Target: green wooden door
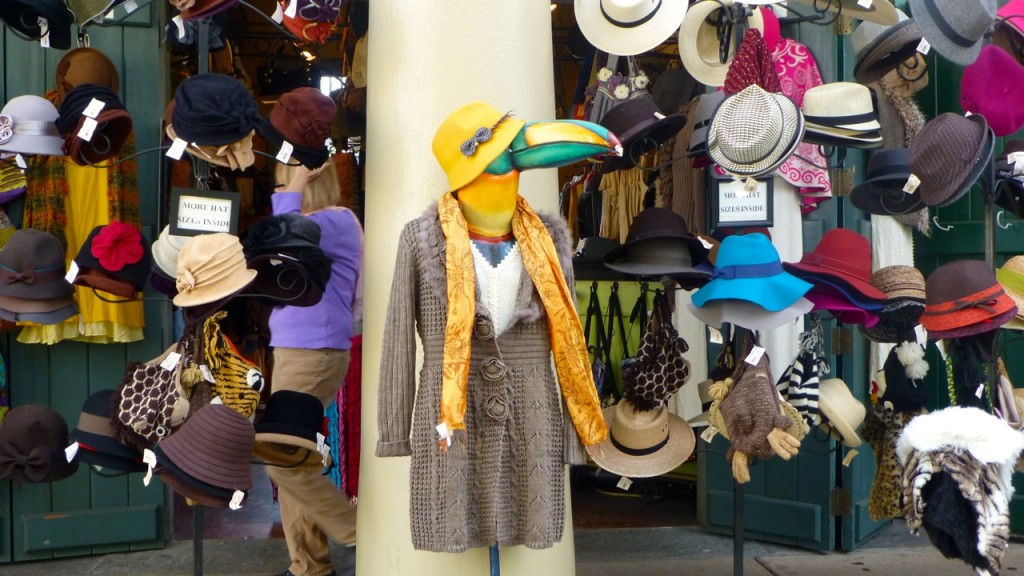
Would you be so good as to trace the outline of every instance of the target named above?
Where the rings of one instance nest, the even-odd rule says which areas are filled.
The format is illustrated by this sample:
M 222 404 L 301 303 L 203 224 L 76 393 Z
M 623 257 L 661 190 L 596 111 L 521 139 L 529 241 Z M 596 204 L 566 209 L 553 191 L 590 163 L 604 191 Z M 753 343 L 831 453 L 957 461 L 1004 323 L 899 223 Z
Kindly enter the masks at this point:
M 35 485 L 0 482 L 0 562 L 34 560 L 163 546 L 170 534 L 167 492 L 160 481 L 144 488 L 140 475 L 104 477 L 83 466 L 70 478 L 50 484 Z M 16 340 L 17 331 L 0 335 L 0 349 L 8 365 L 12 405 L 43 404 L 56 409 L 74 428 L 84 401 L 92 392 L 118 385 L 128 360 L 147 360 L 159 354 L 170 337 L 170 306 L 163 302 L 146 302 L 145 340 L 131 344 L 92 345 L 66 341 L 53 346 L 20 344 Z M 163 5 L 145 6 L 123 26 L 90 29 L 91 45 L 109 55 L 121 73 L 121 97 L 134 120 L 136 148 L 142 150 L 160 146 L 160 122 L 167 97 L 165 55 L 159 44 L 162 34 Z M 55 67 L 64 52 L 40 47 L 0 27 L 0 59 L 3 63 L 0 91 L 4 101 L 23 94 L 41 95 L 53 88 Z M 145 154 L 137 159 L 141 217 L 145 238 L 154 239 L 157 228 L 160 152 Z M 7 206 L 14 223 L 21 224 L 21 202 Z

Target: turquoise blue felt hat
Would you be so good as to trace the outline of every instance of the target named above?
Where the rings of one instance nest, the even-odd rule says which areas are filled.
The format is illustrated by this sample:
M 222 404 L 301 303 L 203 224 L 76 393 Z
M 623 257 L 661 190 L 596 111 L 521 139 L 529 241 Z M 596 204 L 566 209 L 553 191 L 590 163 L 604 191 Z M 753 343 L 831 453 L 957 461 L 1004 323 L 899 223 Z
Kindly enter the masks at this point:
M 812 285 L 784 271 L 778 252 L 765 235 L 758 233 L 725 237 L 719 248 L 714 272 L 710 282 L 693 294 L 692 303 L 699 308 L 709 301 L 728 299 L 737 299 L 752 302 L 771 312 L 781 311 L 792 305 L 811 289 Z

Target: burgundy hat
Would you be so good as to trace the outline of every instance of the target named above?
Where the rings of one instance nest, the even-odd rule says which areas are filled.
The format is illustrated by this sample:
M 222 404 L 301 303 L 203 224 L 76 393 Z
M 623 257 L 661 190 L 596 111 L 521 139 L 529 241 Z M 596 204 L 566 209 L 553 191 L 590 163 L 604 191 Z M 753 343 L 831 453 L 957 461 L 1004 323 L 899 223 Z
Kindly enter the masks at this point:
M 319 167 L 330 158 L 326 143 L 331 135 L 331 126 L 337 113 L 337 108 L 333 100 L 315 88 L 301 87 L 281 95 L 268 116 L 269 122 L 262 122 L 258 128 L 271 147 L 271 153 L 276 153 L 285 141 L 293 146 L 292 156 L 311 169 Z
M 848 285 L 858 293 L 872 300 L 884 300 L 886 295 L 870 284 L 872 264 L 870 243 L 867 238 L 848 229 L 837 228 L 827 231 L 813 252 L 804 255 L 799 263 L 789 263 L 783 264 L 787 271 L 813 283 L 808 274 L 819 274 L 838 279 Z
M 932 339 L 948 339 L 984 333 L 997 329 L 1015 316 L 1017 309 L 1013 301 L 998 282 L 992 268 L 983 261 L 971 260 L 959 260 L 942 265 L 929 275 L 926 282 L 926 306 L 920 321 Z
M 38 405 L 23 405 L 11 409 L 4 417 L 0 432 L 0 480 L 7 479 L 14 481 L 40 483 L 60 480 L 75 474 L 79 465 L 77 460 L 68 461 L 64 451 L 69 443 L 67 423 L 61 415 L 49 407 Z
M 59 240 L 53 235 L 43 231 L 31 228 L 23 228 L 14 233 L 0 252 L 0 295 L 37 300 L 67 297 L 74 295 L 74 289 L 65 279 L 64 251 Z
M 945 206 L 959 199 L 968 192 L 989 160 L 996 140 L 984 116 L 976 114 L 966 117 L 947 111 L 927 123 L 910 146 L 910 170 L 920 181 L 917 191 L 927 206 Z
M 984 115 L 995 136 L 1006 136 L 1019 130 L 1024 124 L 1024 67 L 1012 56 L 1002 49 L 992 45 L 985 45 L 976 61 L 965 69 L 962 77 L 960 102 L 963 111 Z
M 838 290 L 830 287 L 817 285 L 805 294 L 805 298 L 813 303 L 812 311 L 824 310 L 829 312 L 838 320 L 846 324 L 859 324 L 869 328 L 879 323 L 879 316 L 859 307 Z
M 249 457 L 253 447 L 255 434 L 253 426 L 246 417 L 223 404 L 210 404 L 201 408 L 185 421 L 180 429 L 159 443 L 165 456 L 187 475 L 207 484 L 230 490 L 247 490 L 252 487 L 252 481 Z

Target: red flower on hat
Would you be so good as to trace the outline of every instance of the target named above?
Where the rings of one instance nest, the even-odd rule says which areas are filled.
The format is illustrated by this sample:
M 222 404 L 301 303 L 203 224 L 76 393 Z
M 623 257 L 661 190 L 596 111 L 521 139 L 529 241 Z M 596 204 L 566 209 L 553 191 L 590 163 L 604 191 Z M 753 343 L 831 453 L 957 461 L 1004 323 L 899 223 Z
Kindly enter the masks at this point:
M 143 256 L 142 238 L 140 233 L 131 225 L 115 221 L 103 227 L 93 239 L 91 254 L 98 259 L 101 266 L 107 271 L 114 272 L 121 270 L 125 265 L 132 264 L 140 261 Z

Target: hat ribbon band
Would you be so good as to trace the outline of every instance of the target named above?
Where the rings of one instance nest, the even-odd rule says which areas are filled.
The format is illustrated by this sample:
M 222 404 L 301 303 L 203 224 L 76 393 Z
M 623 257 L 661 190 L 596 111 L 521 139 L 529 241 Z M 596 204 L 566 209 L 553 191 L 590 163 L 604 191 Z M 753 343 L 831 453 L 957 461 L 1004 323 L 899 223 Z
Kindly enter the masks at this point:
M 634 28 L 642 25 L 651 20 L 658 12 L 662 4 L 662 0 L 658 0 L 657 3 L 649 13 L 640 19 L 628 22 L 617 20 L 608 14 L 604 7 L 604 0 L 599 3 L 602 16 L 609 22 L 619 27 L 626 28 Z
M 52 460 L 47 446 L 38 446 L 27 453 L 21 451 L 14 443 L 8 444 L 7 453 L 0 453 L 0 478 L 7 478 L 17 471 L 21 471 L 25 478 L 34 482 L 43 481 L 50 470 Z
M 961 47 L 968 48 L 976 43 L 962 36 L 955 30 L 952 27 L 942 14 L 941 11 L 935 3 L 935 0 L 924 0 L 923 3 L 932 19 L 943 34 L 950 40 Z
M 34 136 L 59 136 L 59 132 L 54 121 L 16 121 L 13 126 L 13 134 L 17 135 Z
M 843 116 L 818 116 L 804 115 L 805 121 L 824 126 L 831 127 L 837 127 L 846 124 L 851 124 L 867 122 L 878 119 L 877 115 L 873 112 L 867 112 L 867 113 Z
M 724 266 L 715 268 L 711 280 L 720 279 L 730 280 L 739 279 L 764 278 L 778 275 L 784 272 L 782 264 L 780 261 L 757 264 L 745 264 Z
M 666 446 L 669 440 L 669 435 L 667 432 L 664 439 L 657 444 L 647 448 L 638 449 L 628 447 L 617 441 L 613 433 L 609 432 L 609 438 L 614 447 L 621 452 L 627 455 L 634 456 L 643 456 L 653 454 Z
M 31 269 L 24 271 L 16 271 L 0 264 L 0 280 L 9 285 L 19 281 L 29 284 L 33 284 L 37 280 L 44 282 L 53 281 L 64 277 L 65 273 L 62 267 L 53 267 L 38 269 Z
M 927 306 L 924 315 L 931 316 L 936 316 L 958 312 L 970 308 L 979 308 L 991 314 L 996 314 L 996 307 L 999 303 L 998 297 L 1006 295 L 999 284 L 992 287 L 970 295 L 937 305 Z

